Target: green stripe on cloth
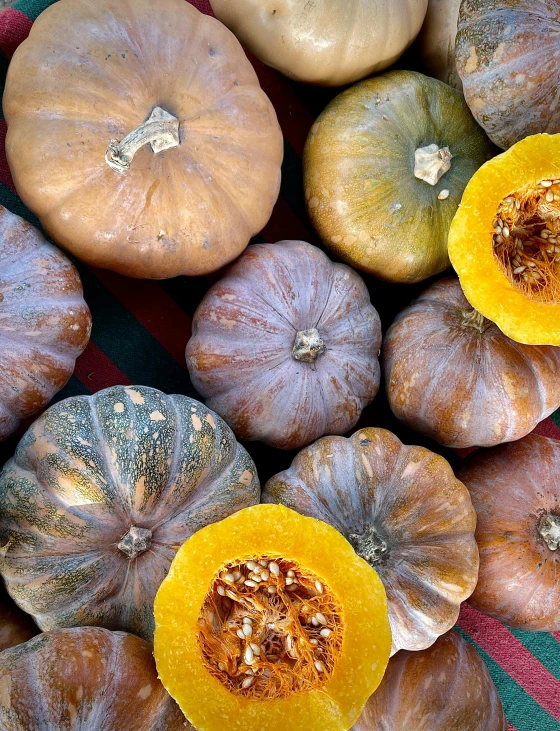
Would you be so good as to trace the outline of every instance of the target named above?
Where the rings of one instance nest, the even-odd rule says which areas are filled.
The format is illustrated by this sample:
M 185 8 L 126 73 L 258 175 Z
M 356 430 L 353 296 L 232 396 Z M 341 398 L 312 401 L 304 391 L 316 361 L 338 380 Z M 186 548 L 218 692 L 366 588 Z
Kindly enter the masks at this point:
M 523 644 L 542 664 L 550 673 L 560 680 L 560 643 L 551 634 L 542 632 L 531 632 L 518 630 L 510 628 L 511 633 L 520 640 Z
M 34 21 L 40 13 L 55 2 L 55 0 L 16 0 L 13 5 L 14 8 L 19 10 L 25 14 L 30 20 Z
M 0 183 L 0 202 L 3 205 L 13 213 L 17 214 L 42 231 L 41 225 L 37 217 L 32 213 L 28 209 L 19 198 L 7 185 Z

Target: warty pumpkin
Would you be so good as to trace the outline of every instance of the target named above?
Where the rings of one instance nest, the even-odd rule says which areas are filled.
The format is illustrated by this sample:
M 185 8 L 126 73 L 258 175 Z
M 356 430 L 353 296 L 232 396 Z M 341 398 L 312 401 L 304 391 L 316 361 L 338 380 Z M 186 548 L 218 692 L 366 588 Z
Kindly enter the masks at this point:
M 449 447 L 490 446 L 519 439 L 533 430 L 538 423 L 560 407 L 560 347 L 523 345 L 508 338 L 498 328 L 469 305 L 456 278 L 446 278 L 432 285 L 399 314 L 387 333 L 383 346 L 383 366 L 388 400 L 393 413 L 409 427 Z
M 356 81 L 393 64 L 416 37 L 425 15 L 428 0 L 351 0 L 323 0 L 319 2 L 303 2 L 299 0 L 210 0 L 217 18 L 230 28 L 244 45 L 262 61 L 295 80 L 328 86 L 340 86 Z
M 0 441 L 15 431 L 22 419 L 30 417 L 43 408 L 66 383 L 72 374 L 76 359 L 87 346 L 91 329 L 91 314 L 83 298 L 82 287 L 78 273 L 70 261 L 27 222 L 0 206 Z
M 180 548 L 155 598 L 155 655 L 159 678 L 194 726 L 205 731 L 285 731 L 289 728 L 311 731 L 345 731 L 356 721 L 367 699 L 378 686 L 387 665 L 391 643 L 385 592 L 376 572 L 356 554 L 344 537 L 326 523 L 301 516 L 280 505 L 258 505 L 243 510 L 196 533 Z
M 0 725 L 4 731 L 42 731 L 49 728 L 58 731 L 166 731 L 194 731 L 158 679 L 150 645 L 134 635 L 92 627 L 56 630 L 40 635 L 26 643 L 0 653 Z
M 40 632 L 34 623 L 29 615 L 25 614 L 11 599 L 2 586 L 0 586 L 0 652 L 8 648 L 25 642 Z
M 475 515 L 467 489 L 455 477 L 446 459 L 422 447 L 403 445 L 395 435 L 383 429 L 365 427 L 350 437 L 324 437 L 299 453 L 289 469 L 274 476 L 265 485 L 261 501 L 268 503 L 280 503 L 305 515 L 331 524 L 347 538 L 358 554 L 376 569 L 386 589 L 392 635 L 392 654 L 401 649 L 418 650 L 426 648 L 454 625 L 459 613 L 459 605 L 475 590 L 478 568 L 478 553 L 474 537 Z
M 456 67 L 455 54 L 455 44 L 461 0 L 429 0 L 426 15 L 415 45 L 421 71 L 450 85 L 460 90 L 462 89 L 462 82 Z
M 479 581 L 470 602 L 474 607 L 508 625 L 522 630 L 560 632 L 560 490 L 557 477 L 560 466 L 560 441 L 532 434 L 519 441 L 475 453 L 462 464 L 457 473 L 469 490 L 477 515 L 476 537 L 480 554 L 480 568 Z
M 12 598 L 45 630 L 68 626 L 93 625 L 130 631 L 151 641 L 153 633 L 153 599 L 179 545 L 197 530 L 259 500 L 259 485 L 254 464 L 222 419 L 195 400 L 179 395 L 168 396 L 153 388 L 115 386 L 91 396 L 71 397 L 50 407 L 30 428 L 0 475 L 0 569 Z
M 54 241 L 88 263 L 132 276 L 159 279 L 183 274 L 198 275 L 214 271 L 236 258 L 269 218 L 279 190 L 283 142 L 276 115 L 238 41 L 224 26 L 183 0 L 95 0 L 61 0 L 47 8 L 34 23 L 29 36 L 16 50 L 8 71 L 2 107 L 8 126 L 6 153 L 19 196 L 38 217 Z
M 275 447 L 296 449 L 327 433 L 342 434 L 354 426 L 363 408 L 373 399 L 379 388 L 380 371 L 378 357 L 381 341 L 381 323 L 363 280 L 346 265 L 331 262 L 322 251 L 302 241 L 283 241 L 273 245 L 252 245 L 206 295 L 193 318 L 193 335 L 187 346 L 187 363 L 194 387 L 207 399 L 207 405 L 221 415 L 241 439 L 259 439 Z
M 473 174 L 492 153 L 493 147 L 470 113 L 460 92 L 441 82 L 411 71 L 393 71 L 357 84 L 336 97 L 326 108 L 312 127 L 304 150 L 304 172 L 305 194 L 309 215 L 324 244 L 352 266 L 389 281 L 406 283 L 417 282 L 444 270 L 449 266 L 447 235 L 465 186 Z

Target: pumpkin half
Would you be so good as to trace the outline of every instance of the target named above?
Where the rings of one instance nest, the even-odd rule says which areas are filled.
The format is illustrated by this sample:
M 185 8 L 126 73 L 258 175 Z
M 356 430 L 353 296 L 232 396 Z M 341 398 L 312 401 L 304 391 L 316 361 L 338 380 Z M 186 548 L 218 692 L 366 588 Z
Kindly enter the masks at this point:
M 243 510 L 194 534 L 179 550 L 155 598 L 155 654 L 159 677 L 194 726 L 205 731 L 284 731 L 289 728 L 311 731 L 345 731 L 356 721 L 366 701 L 381 680 L 387 664 L 391 643 L 385 593 L 376 572 L 357 555 L 344 537 L 326 523 L 301 516 L 279 505 L 259 505 Z
M 451 225 L 448 242 L 449 255 L 453 266 L 457 272 L 466 298 L 475 309 L 498 326 L 507 336 L 521 343 L 537 345 L 560 345 L 560 163 L 560 135 L 539 134 L 522 140 L 505 152 L 489 161 L 476 172 L 466 187 L 460 207 Z

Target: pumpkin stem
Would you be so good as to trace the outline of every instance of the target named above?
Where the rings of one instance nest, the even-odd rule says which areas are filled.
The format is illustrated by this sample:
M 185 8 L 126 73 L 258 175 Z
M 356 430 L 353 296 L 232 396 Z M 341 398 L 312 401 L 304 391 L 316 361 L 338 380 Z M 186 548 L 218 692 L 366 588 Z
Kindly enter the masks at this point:
M 538 532 L 547 544 L 549 549 L 553 551 L 560 548 L 560 515 L 550 514 L 546 514 L 541 517 L 538 528 Z
M 414 173 L 415 177 L 433 186 L 437 184 L 443 175 L 450 170 L 452 155 L 448 147 L 439 148 L 437 144 L 432 144 L 415 150 L 415 162 Z
M 304 331 L 298 331 L 295 337 L 292 350 L 292 356 L 295 360 L 310 363 L 314 363 L 319 355 L 325 352 L 326 347 L 316 328 L 311 328 Z
M 136 558 L 150 547 L 152 535 L 151 530 L 135 526 L 131 526 L 130 528 L 117 545 L 117 548 L 127 555 L 131 560 Z
M 470 327 L 475 329 L 482 334 L 487 328 L 489 323 L 488 322 L 481 313 L 474 309 L 470 310 L 462 310 L 461 312 L 462 316 L 461 327 L 465 328 Z
M 388 544 L 381 537 L 373 526 L 369 526 L 362 534 L 352 534 L 346 535 L 347 539 L 354 549 L 357 554 L 372 566 L 380 563 L 388 549 Z
M 155 154 L 180 145 L 179 132 L 179 120 L 174 116 L 157 105 L 146 121 L 132 131 L 120 142 L 112 139 L 106 152 L 105 159 L 108 165 L 117 172 L 123 173 L 130 168 L 131 161 L 138 150 L 146 144 L 150 144 L 152 150 Z

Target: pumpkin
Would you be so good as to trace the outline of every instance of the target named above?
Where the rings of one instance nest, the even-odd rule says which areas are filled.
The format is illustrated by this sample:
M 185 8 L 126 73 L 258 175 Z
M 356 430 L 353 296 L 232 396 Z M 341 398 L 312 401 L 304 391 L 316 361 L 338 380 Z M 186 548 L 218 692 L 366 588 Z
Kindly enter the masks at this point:
M 145 731 L 194 731 L 158 679 L 150 645 L 134 635 L 92 627 L 55 630 L 39 636 L 24 644 L 0 653 L 0 725 L 4 731 L 38 731 L 46 728 L 61 731 L 125 731 L 130 728 Z
M 446 236 L 467 182 L 491 152 L 491 145 L 472 117 L 460 93 L 441 82 L 411 71 L 394 71 L 357 84 L 336 97 L 325 109 L 313 126 L 305 146 L 304 165 L 305 196 L 310 218 L 324 244 L 352 266 L 389 281 L 410 283 L 422 280 L 449 267 Z
M 461 205 L 451 225 L 448 242 L 450 260 L 459 276 L 462 288 L 471 306 L 498 326 L 508 337 L 521 343 L 536 345 L 560 345 L 560 192 L 560 175 L 556 161 L 560 153 L 560 135 L 543 134 L 526 138 L 484 165 L 473 177 L 466 188 Z
M 464 0 L 461 4 L 456 41 L 456 61 L 466 100 L 474 116 L 493 141 L 504 149 L 530 135 L 546 132 L 551 133 L 560 132 L 560 109 L 556 103 L 558 80 L 557 68 L 558 34 L 560 27 L 560 6 L 556 0 Z
M 461 0 L 429 0 L 426 16 L 415 45 L 421 70 L 425 71 L 427 75 L 434 77 L 460 90 L 462 89 L 462 83 L 456 67 L 455 58 L 455 43 Z
M 68 259 L 27 222 L 0 206 L 0 440 L 4 439 L 16 430 L 22 419 L 29 417 L 41 410 L 66 383 L 72 374 L 76 360 L 88 343 L 91 327 L 91 314 L 84 300 L 79 275 Z
M 433 646 L 420 652 L 402 651 L 390 660 L 387 671 L 379 688 L 370 698 L 358 722 L 353 727 L 352 731 L 413 731 L 506 731 L 508 727 L 498 692 L 483 661 L 474 648 L 465 641 L 457 632 L 451 631 L 437 640 Z
M 474 607 L 508 625 L 522 630 L 560 632 L 560 490 L 557 479 L 560 462 L 560 441 L 532 434 L 519 441 L 476 453 L 467 459 L 458 470 L 458 475 L 468 488 L 477 514 L 476 537 L 480 553 L 480 569 L 479 582 L 470 601 Z
M 179 545 L 197 529 L 259 501 L 259 484 L 253 462 L 234 437 L 227 424 L 197 401 L 180 395 L 168 396 L 152 388 L 115 386 L 91 396 L 71 397 L 50 407 L 29 429 L 0 474 L 0 545 L 5 546 L 0 557 L 0 569 L 12 598 L 45 630 L 68 626 L 93 625 L 130 631 L 151 641 L 153 633 L 153 599 Z
M 538 423 L 560 407 L 560 347 L 523 345 L 508 338 L 492 323 L 470 307 L 456 278 L 446 278 L 432 285 L 399 314 L 386 335 L 383 347 L 383 366 L 388 400 L 393 413 L 409 427 L 449 447 L 490 446 L 519 439 L 531 432 Z
M 29 38 L 18 47 L 10 64 L 2 103 L 8 127 L 6 152 L 18 194 L 39 219 L 53 240 L 86 262 L 131 276 L 158 279 L 184 274 L 199 275 L 213 271 L 236 258 L 268 220 L 279 191 L 283 140 L 273 107 L 260 88 L 257 77 L 235 37 L 215 19 L 202 14 L 184 0 L 95 0 L 62 0 L 48 7 L 33 24 Z
M 354 552 L 346 540 L 330 526 L 276 505 L 252 506 L 197 532 L 180 548 L 155 598 L 155 655 L 159 678 L 193 725 L 206 731 L 284 731 L 289 728 L 311 731 L 345 731 L 355 722 L 367 699 L 380 682 L 386 668 L 391 643 L 385 593 L 376 572 Z
M 21 643 L 25 642 L 40 632 L 37 627 L 33 622 L 30 616 L 26 614 L 17 607 L 4 590 L 0 585 L 0 651 Z
M 187 344 L 187 363 L 194 387 L 207 399 L 208 406 L 222 416 L 240 439 L 259 439 L 273 446 L 288 449 L 298 448 L 327 433 L 342 434 L 354 426 L 363 408 L 373 399 L 379 388 L 380 371 L 377 359 L 381 343 L 381 323 L 363 280 L 346 265 L 332 263 L 322 251 L 302 241 L 283 241 L 273 245 L 252 245 L 220 281 L 211 288 L 196 311 L 193 322 L 193 336 Z
M 262 61 L 295 80 L 328 86 L 339 86 L 350 83 L 392 65 L 416 37 L 425 15 L 428 0 L 392 0 L 391 4 L 383 0 L 324 0 L 320 3 L 297 0 L 210 0 L 217 18 L 230 28 L 244 45 Z
M 478 557 L 474 535 L 475 515 L 467 490 L 454 476 L 450 466 L 444 458 L 422 447 L 404 445 L 391 432 L 376 428 L 364 428 L 349 437 L 325 437 L 298 453 L 289 469 L 274 476 L 265 485 L 262 501 L 266 503 L 280 503 L 305 515 L 331 524 L 347 538 L 358 554 L 377 570 L 386 590 L 394 653 L 401 649 L 418 650 L 426 648 L 453 626 L 458 616 L 460 603 L 473 592 L 477 579 Z

